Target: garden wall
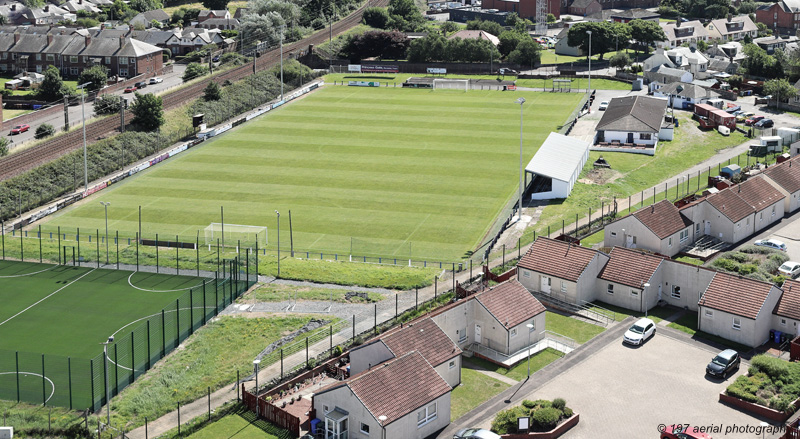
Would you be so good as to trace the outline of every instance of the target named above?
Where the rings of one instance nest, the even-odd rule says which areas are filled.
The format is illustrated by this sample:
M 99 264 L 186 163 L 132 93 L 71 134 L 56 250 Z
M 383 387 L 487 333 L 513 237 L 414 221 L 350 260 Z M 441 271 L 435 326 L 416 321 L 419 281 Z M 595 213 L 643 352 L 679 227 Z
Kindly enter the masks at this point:
M 764 406 L 739 399 L 728 395 L 724 391 L 719 394 L 719 401 L 725 404 L 760 417 L 774 421 L 784 423 L 793 414 L 775 410 Z M 793 405 L 796 409 L 800 404 L 800 399 L 798 399 L 793 402 Z
M 573 416 L 566 420 L 554 429 L 548 432 L 535 432 L 525 433 L 505 434 L 501 436 L 504 439 L 556 439 L 578 424 L 579 420 L 579 414 L 574 412 Z

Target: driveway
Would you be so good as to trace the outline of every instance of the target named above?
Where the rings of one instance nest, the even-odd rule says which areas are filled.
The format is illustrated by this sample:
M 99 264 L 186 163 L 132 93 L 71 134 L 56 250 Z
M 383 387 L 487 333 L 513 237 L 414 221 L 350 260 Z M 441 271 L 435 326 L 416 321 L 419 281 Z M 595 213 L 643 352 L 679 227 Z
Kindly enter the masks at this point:
M 800 261 L 800 215 L 796 212 L 790 216 L 785 218 L 779 222 L 751 237 L 738 246 L 737 249 L 743 246 L 750 245 L 757 240 L 771 238 L 776 239 L 785 243 L 787 247 L 787 254 L 792 261 Z

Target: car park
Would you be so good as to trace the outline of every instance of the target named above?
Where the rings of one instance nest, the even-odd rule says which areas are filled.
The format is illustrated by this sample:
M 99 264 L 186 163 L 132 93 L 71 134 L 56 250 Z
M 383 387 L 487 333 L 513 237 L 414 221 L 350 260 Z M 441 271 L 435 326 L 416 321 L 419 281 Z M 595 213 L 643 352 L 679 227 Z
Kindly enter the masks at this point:
M 700 428 L 686 425 L 687 424 L 673 424 L 671 425 L 665 425 L 661 435 L 661 439 L 713 439 L 708 433 L 703 432 Z
M 778 270 L 780 274 L 789 278 L 795 279 L 800 273 L 800 262 L 788 261 L 781 265 Z
M 154 77 L 149 80 L 149 84 L 152 85 L 156 84 L 164 82 L 163 81 L 163 79 L 159 77 Z
M 732 374 L 739 369 L 741 360 L 739 353 L 731 349 L 725 349 L 713 358 L 706 368 L 706 373 L 711 376 L 726 378 L 728 376 Z
M 20 124 L 22 125 L 17 125 L 13 128 L 11 129 L 10 134 L 12 135 L 16 134 L 20 134 L 29 130 L 30 126 L 27 124 Z
M 786 244 L 781 241 L 773 239 L 765 239 L 763 240 L 758 240 L 754 242 L 754 245 L 759 246 L 763 246 L 782 251 L 787 251 Z
M 125 88 L 124 93 L 131 93 L 136 91 L 137 89 L 138 88 L 134 85 Z
M 755 123 L 753 126 L 759 128 L 770 128 L 774 126 L 774 124 L 773 120 L 765 118 Z
M 744 121 L 745 125 L 750 126 L 754 125 L 756 123 L 761 120 L 765 118 L 765 116 L 761 115 L 755 115 Z
M 608 101 L 602 101 L 599 106 L 599 110 L 601 111 L 605 111 L 608 107 L 609 103 Z
M 453 439 L 499 439 L 502 437 L 494 433 L 489 430 L 476 428 L 468 428 L 459 430 L 453 437 Z
M 634 345 L 641 345 L 648 339 L 655 335 L 656 329 L 653 320 L 646 318 L 641 318 L 632 325 L 625 333 L 623 337 L 623 342 Z

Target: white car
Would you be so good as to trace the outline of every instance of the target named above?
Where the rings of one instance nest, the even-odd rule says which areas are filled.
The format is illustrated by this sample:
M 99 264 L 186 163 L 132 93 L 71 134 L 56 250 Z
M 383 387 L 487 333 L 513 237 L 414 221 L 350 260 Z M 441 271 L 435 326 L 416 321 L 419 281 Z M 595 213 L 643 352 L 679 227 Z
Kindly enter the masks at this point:
M 787 247 L 783 242 L 773 239 L 766 239 L 764 240 L 759 240 L 754 243 L 757 246 L 765 246 L 777 250 L 783 251 L 787 251 Z
M 623 338 L 623 342 L 635 345 L 640 345 L 655 334 L 656 330 L 655 324 L 651 319 L 645 318 L 641 318 L 630 327 L 625 333 Z
M 149 80 L 149 84 L 151 85 L 161 83 L 163 82 L 163 79 L 159 77 L 154 77 Z
M 602 101 L 599 106 L 599 110 L 601 111 L 605 111 L 607 108 L 609 104 L 609 102 L 607 101 Z
M 501 439 L 501 436 L 494 433 L 489 430 L 483 429 L 471 428 L 459 430 L 453 437 L 455 439 Z
M 779 273 L 785 276 L 793 279 L 800 275 L 800 262 L 786 261 L 779 269 Z

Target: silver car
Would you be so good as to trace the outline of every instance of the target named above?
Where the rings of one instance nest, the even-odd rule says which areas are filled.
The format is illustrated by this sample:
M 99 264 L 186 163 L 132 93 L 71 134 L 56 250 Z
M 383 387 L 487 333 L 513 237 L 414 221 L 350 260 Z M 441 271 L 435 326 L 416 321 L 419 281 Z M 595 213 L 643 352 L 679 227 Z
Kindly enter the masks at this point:
M 466 428 L 458 431 L 453 437 L 453 439 L 500 439 L 502 437 L 490 431 L 485 429 L 471 428 Z

